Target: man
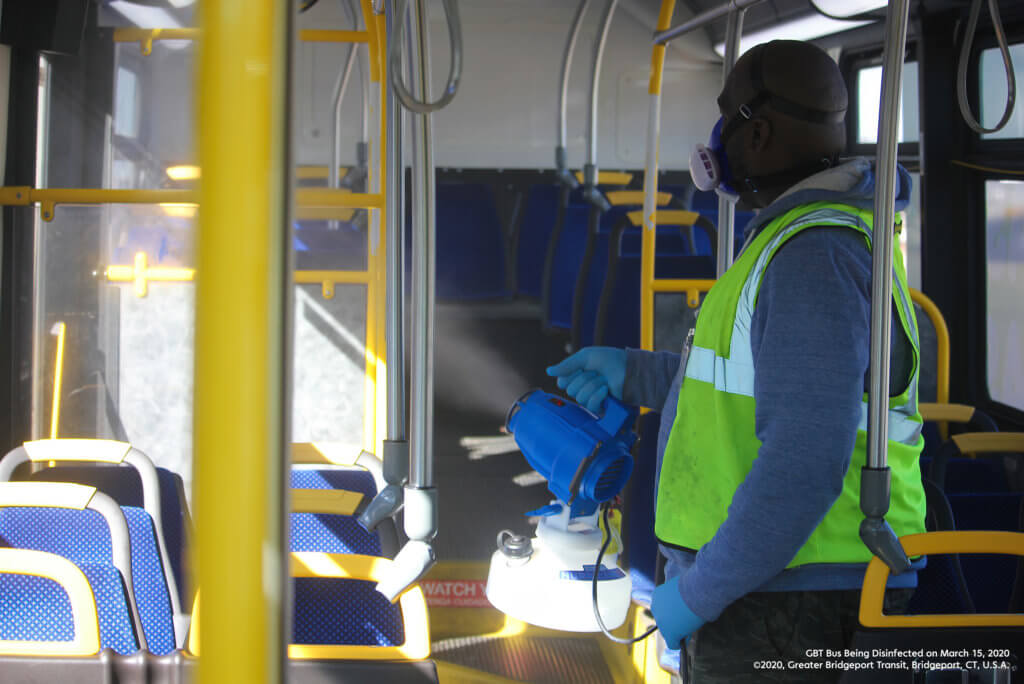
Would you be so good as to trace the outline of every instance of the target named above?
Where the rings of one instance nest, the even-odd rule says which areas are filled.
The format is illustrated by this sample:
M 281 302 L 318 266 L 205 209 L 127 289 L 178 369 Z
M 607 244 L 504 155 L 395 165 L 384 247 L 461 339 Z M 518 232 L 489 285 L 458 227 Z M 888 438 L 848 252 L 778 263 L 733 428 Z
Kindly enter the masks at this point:
M 859 478 L 866 459 L 866 398 L 869 358 L 872 230 L 894 230 L 892 226 L 873 226 L 874 172 L 867 160 L 837 163 L 845 142 L 846 89 L 836 64 L 819 48 L 794 41 L 776 41 L 756 47 L 738 60 L 718 99 L 721 115 L 708 149 L 699 145 L 690 167 L 696 183 L 714 186 L 761 210 L 748 227 L 743 252 L 705 298 L 691 342 L 681 355 L 605 348 L 586 348 L 548 370 L 567 393 L 594 410 L 609 393 L 628 402 L 661 410 L 655 530 L 666 558 L 666 583 L 655 589 L 651 609 L 669 648 L 691 635 L 686 652 L 693 682 L 835 681 L 836 670 L 768 671 L 754 669 L 757 661 L 808 660 L 808 649 L 844 649 L 857 628 L 859 589 L 870 554 L 859 539 Z M 917 330 L 903 266 L 896 251 L 892 315 L 889 452 L 893 495 L 887 520 L 899 536 L 924 531 L 925 502 L 917 461 L 922 443 L 916 396 L 918 372 Z M 891 578 L 886 601 L 891 611 L 904 608 L 916 583 L 917 562 L 909 572 Z M 900 168 L 896 208 L 906 206 L 910 190 L 909 175 Z

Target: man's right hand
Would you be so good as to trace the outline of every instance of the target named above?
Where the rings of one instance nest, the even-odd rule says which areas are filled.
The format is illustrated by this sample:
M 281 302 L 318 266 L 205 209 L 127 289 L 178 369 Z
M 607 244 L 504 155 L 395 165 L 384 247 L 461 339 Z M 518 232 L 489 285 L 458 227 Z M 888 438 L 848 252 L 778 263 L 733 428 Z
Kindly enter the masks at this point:
M 557 364 L 546 369 L 548 375 L 557 378 L 557 385 L 578 403 L 585 406 L 589 411 L 596 412 L 609 394 L 621 401 L 626 369 L 626 350 L 608 347 L 587 347 L 573 354 Z

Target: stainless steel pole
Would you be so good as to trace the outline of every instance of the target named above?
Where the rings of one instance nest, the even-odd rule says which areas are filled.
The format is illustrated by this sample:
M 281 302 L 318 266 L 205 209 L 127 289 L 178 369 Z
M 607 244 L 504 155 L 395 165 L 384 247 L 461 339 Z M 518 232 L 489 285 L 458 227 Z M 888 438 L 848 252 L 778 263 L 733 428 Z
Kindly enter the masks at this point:
M 609 0 L 601 19 L 599 36 L 594 46 L 593 67 L 590 91 L 590 104 L 588 124 L 588 142 L 587 165 L 593 167 L 596 173 L 597 166 L 598 142 L 597 129 L 598 125 L 599 91 L 599 85 L 602 67 L 603 56 L 611 23 L 618 0 Z
M 869 390 L 868 441 L 868 466 L 874 468 L 885 468 L 887 459 L 888 410 L 892 285 L 892 250 L 894 238 L 895 184 L 897 177 L 897 141 L 900 116 L 900 97 L 909 0 L 893 0 L 889 5 L 882 77 L 881 100 L 876 158 L 876 184 L 874 200 L 874 224 L 872 272 L 871 361 Z
M 572 23 L 569 36 L 563 56 L 561 71 L 561 85 L 559 91 L 558 110 L 559 114 L 558 125 L 558 147 L 564 151 L 567 144 L 567 101 L 572 61 L 583 18 L 589 5 L 590 0 L 581 0 L 576 10 Z
M 330 160 L 328 170 L 328 187 L 337 188 L 339 184 L 340 151 L 339 146 L 341 131 L 341 105 L 355 64 L 357 53 L 357 46 L 353 44 L 349 46 L 344 66 L 335 82 L 333 94 L 332 121 L 330 140 Z M 342 3 L 353 29 L 359 28 L 351 3 L 347 1 Z M 331 221 L 329 226 L 337 228 L 337 221 Z
M 385 314 L 386 318 L 385 338 L 387 366 L 386 404 L 387 420 L 386 438 L 381 447 L 382 474 L 386 484 L 358 517 L 358 522 L 370 532 L 382 522 L 394 516 L 404 505 L 404 489 L 409 471 L 409 445 L 407 439 L 405 377 L 404 278 L 404 248 L 403 229 L 405 224 L 404 161 L 402 146 L 404 113 L 393 91 L 385 81 L 385 103 L 388 120 L 385 136 L 386 180 L 385 192 L 386 210 Z M 396 16 L 396 0 L 388 0 L 385 15 L 386 33 L 389 41 L 396 35 L 394 22 L 405 19 Z
M 735 203 L 723 197 L 719 197 L 718 201 L 717 254 L 716 277 L 720 278 L 732 266 L 734 250 Z M 725 37 L 725 50 L 723 66 L 723 85 L 738 59 L 745 9 L 741 9 L 729 13 Z
M 655 34 L 653 38 L 653 44 L 664 44 L 675 38 L 700 28 L 726 15 L 733 11 L 746 9 L 762 2 L 764 0 L 729 0 L 729 1 L 701 13 L 680 25 Z
M 894 531 L 884 518 L 889 509 L 891 478 L 887 465 L 889 373 L 893 269 L 892 260 L 896 170 L 897 136 L 900 113 L 900 95 L 908 18 L 909 0 L 893 0 L 888 4 L 876 160 L 876 177 L 872 255 L 872 277 L 869 394 L 867 437 L 867 465 L 861 469 L 860 507 L 865 516 L 860 526 L 860 537 L 870 551 L 888 565 L 895 575 L 908 570 L 911 564 Z
M 435 258 L 435 188 L 431 117 L 426 114 L 413 114 L 413 197 L 412 208 L 413 234 L 412 238 L 413 318 L 412 400 L 410 485 L 421 488 L 434 487 L 432 453 L 433 372 Z M 413 30 L 415 52 L 412 56 L 415 75 L 413 86 L 417 98 L 425 99 L 430 91 L 430 60 L 424 0 L 415 0 L 412 6 Z

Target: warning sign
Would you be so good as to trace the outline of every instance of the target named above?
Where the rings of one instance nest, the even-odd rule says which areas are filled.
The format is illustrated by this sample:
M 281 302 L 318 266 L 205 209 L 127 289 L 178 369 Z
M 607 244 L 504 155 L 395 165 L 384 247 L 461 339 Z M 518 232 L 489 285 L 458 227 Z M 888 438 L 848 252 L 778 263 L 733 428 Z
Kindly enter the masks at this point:
M 420 582 L 428 606 L 435 607 L 492 607 L 485 595 L 485 580 L 425 580 Z

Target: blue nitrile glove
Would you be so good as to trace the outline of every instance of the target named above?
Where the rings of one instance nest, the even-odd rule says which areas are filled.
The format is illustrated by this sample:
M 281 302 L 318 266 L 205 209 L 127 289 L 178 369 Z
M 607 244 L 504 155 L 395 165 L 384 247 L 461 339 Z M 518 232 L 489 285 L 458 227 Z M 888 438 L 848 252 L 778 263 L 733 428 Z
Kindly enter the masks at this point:
M 686 604 L 679 591 L 678 584 L 678 577 L 674 577 L 654 589 L 651 604 L 651 611 L 668 648 L 673 649 L 681 648 L 682 641 L 703 625 L 705 621 L 692 612 Z
M 577 402 L 593 412 L 597 411 L 609 393 L 614 397 L 621 400 L 626 370 L 626 350 L 608 347 L 585 347 L 557 364 L 546 369 L 548 375 L 557 378 L 557 385 Z

